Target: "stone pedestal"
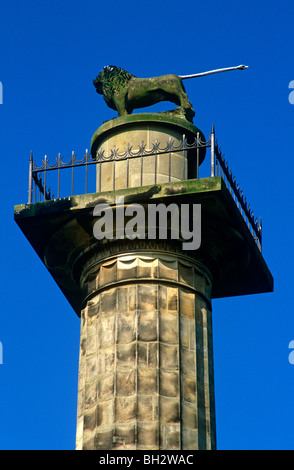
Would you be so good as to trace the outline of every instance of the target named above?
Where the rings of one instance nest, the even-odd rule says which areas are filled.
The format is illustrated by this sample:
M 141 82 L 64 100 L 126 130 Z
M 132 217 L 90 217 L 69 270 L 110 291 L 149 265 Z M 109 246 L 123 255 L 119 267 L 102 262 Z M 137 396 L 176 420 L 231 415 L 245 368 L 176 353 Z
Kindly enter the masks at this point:
M 132 187 L 136 187 L 155 184 L 185 180 L 196 177 L 196 150 L 181 150 L 162 153 L 162 149 L 167 149 L 169 142 L 175 148 L 180 148 L 184 135 L 190 143 L 194 141 L 198 133 L 202 141 L 206 141 L 201 131 L 186 119 L 162 113 L 137 114 L 124 116 L 105 123 L 96 131 L 92 138 L 91 147 L 92 158 L 97 158 L 97 169 L 96 188 L 97 192 L 109 191 Z M 155 151 L 151 156 L 135 157 L 135 153 L 141 153 L 140 148 L 145 150 L 147 154 L 158 144 L 158 155 Z M 204 160 L 205 154 L 204 146 L 200 151 L 199 165 Z M 133 157 L 126 159 L 128 148 L 132 151 Z M 117 156 L 113 159 L 114 152 Z

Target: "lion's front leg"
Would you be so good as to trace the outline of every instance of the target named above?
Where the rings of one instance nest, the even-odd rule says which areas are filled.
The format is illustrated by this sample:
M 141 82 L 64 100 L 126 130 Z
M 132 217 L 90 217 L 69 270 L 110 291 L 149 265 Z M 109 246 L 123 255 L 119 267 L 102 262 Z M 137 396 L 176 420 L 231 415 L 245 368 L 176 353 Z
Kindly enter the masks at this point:
M 127 115 L 128 113 L 126 107 L 126 93 L 117 93 L 113 95 L 113 100 L 119 116 Z

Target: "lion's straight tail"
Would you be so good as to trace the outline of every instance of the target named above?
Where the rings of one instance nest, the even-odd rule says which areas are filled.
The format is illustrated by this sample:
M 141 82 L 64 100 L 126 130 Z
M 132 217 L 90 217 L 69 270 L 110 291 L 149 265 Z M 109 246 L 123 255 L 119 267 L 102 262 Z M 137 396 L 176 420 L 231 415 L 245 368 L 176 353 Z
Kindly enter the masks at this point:
M 200 77 L 213 74 L 218 73 L 235 70 L 243 70 L 248 68 L 248 66 L 243 65 L 239 65 L 239 66 L 217 69 L 209 71 L 196 74 L 179 76 L 182 80 L 193 78 Z

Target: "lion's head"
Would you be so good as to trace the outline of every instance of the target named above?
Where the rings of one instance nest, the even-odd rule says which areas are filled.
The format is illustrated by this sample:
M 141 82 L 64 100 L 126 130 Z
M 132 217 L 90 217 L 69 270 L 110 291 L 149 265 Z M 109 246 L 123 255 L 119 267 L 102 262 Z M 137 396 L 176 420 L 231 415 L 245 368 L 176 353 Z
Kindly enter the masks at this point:
M 130 79 L 135 76 L 125 70 L 119 67 L 115 66 L 105 66 L 104 68 L 93 81 L 93 83 L 96 89 L 96 92 L 103 95 L 105 101 L 110 108 L 117 110 L 113 102 L 112 95 L 116 92 L 121 90 Z

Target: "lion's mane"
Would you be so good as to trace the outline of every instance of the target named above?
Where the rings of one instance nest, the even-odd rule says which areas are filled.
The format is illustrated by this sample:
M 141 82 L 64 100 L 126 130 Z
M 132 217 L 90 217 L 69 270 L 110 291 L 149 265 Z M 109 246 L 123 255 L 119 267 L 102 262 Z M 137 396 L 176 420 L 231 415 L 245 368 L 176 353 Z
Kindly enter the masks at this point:
M 104 68 L 93 81 L 93 83 L 96 89 L 97 93 L 103 94 L 105 101 L 110 108 L 116 110 L 115 104 L 112 99 L 113 94 L 121 90 L 126 84 L 130 80 L 136 76 L 131 74 L 125 70 L 119 67 L 115 66 L 105 66 Z

